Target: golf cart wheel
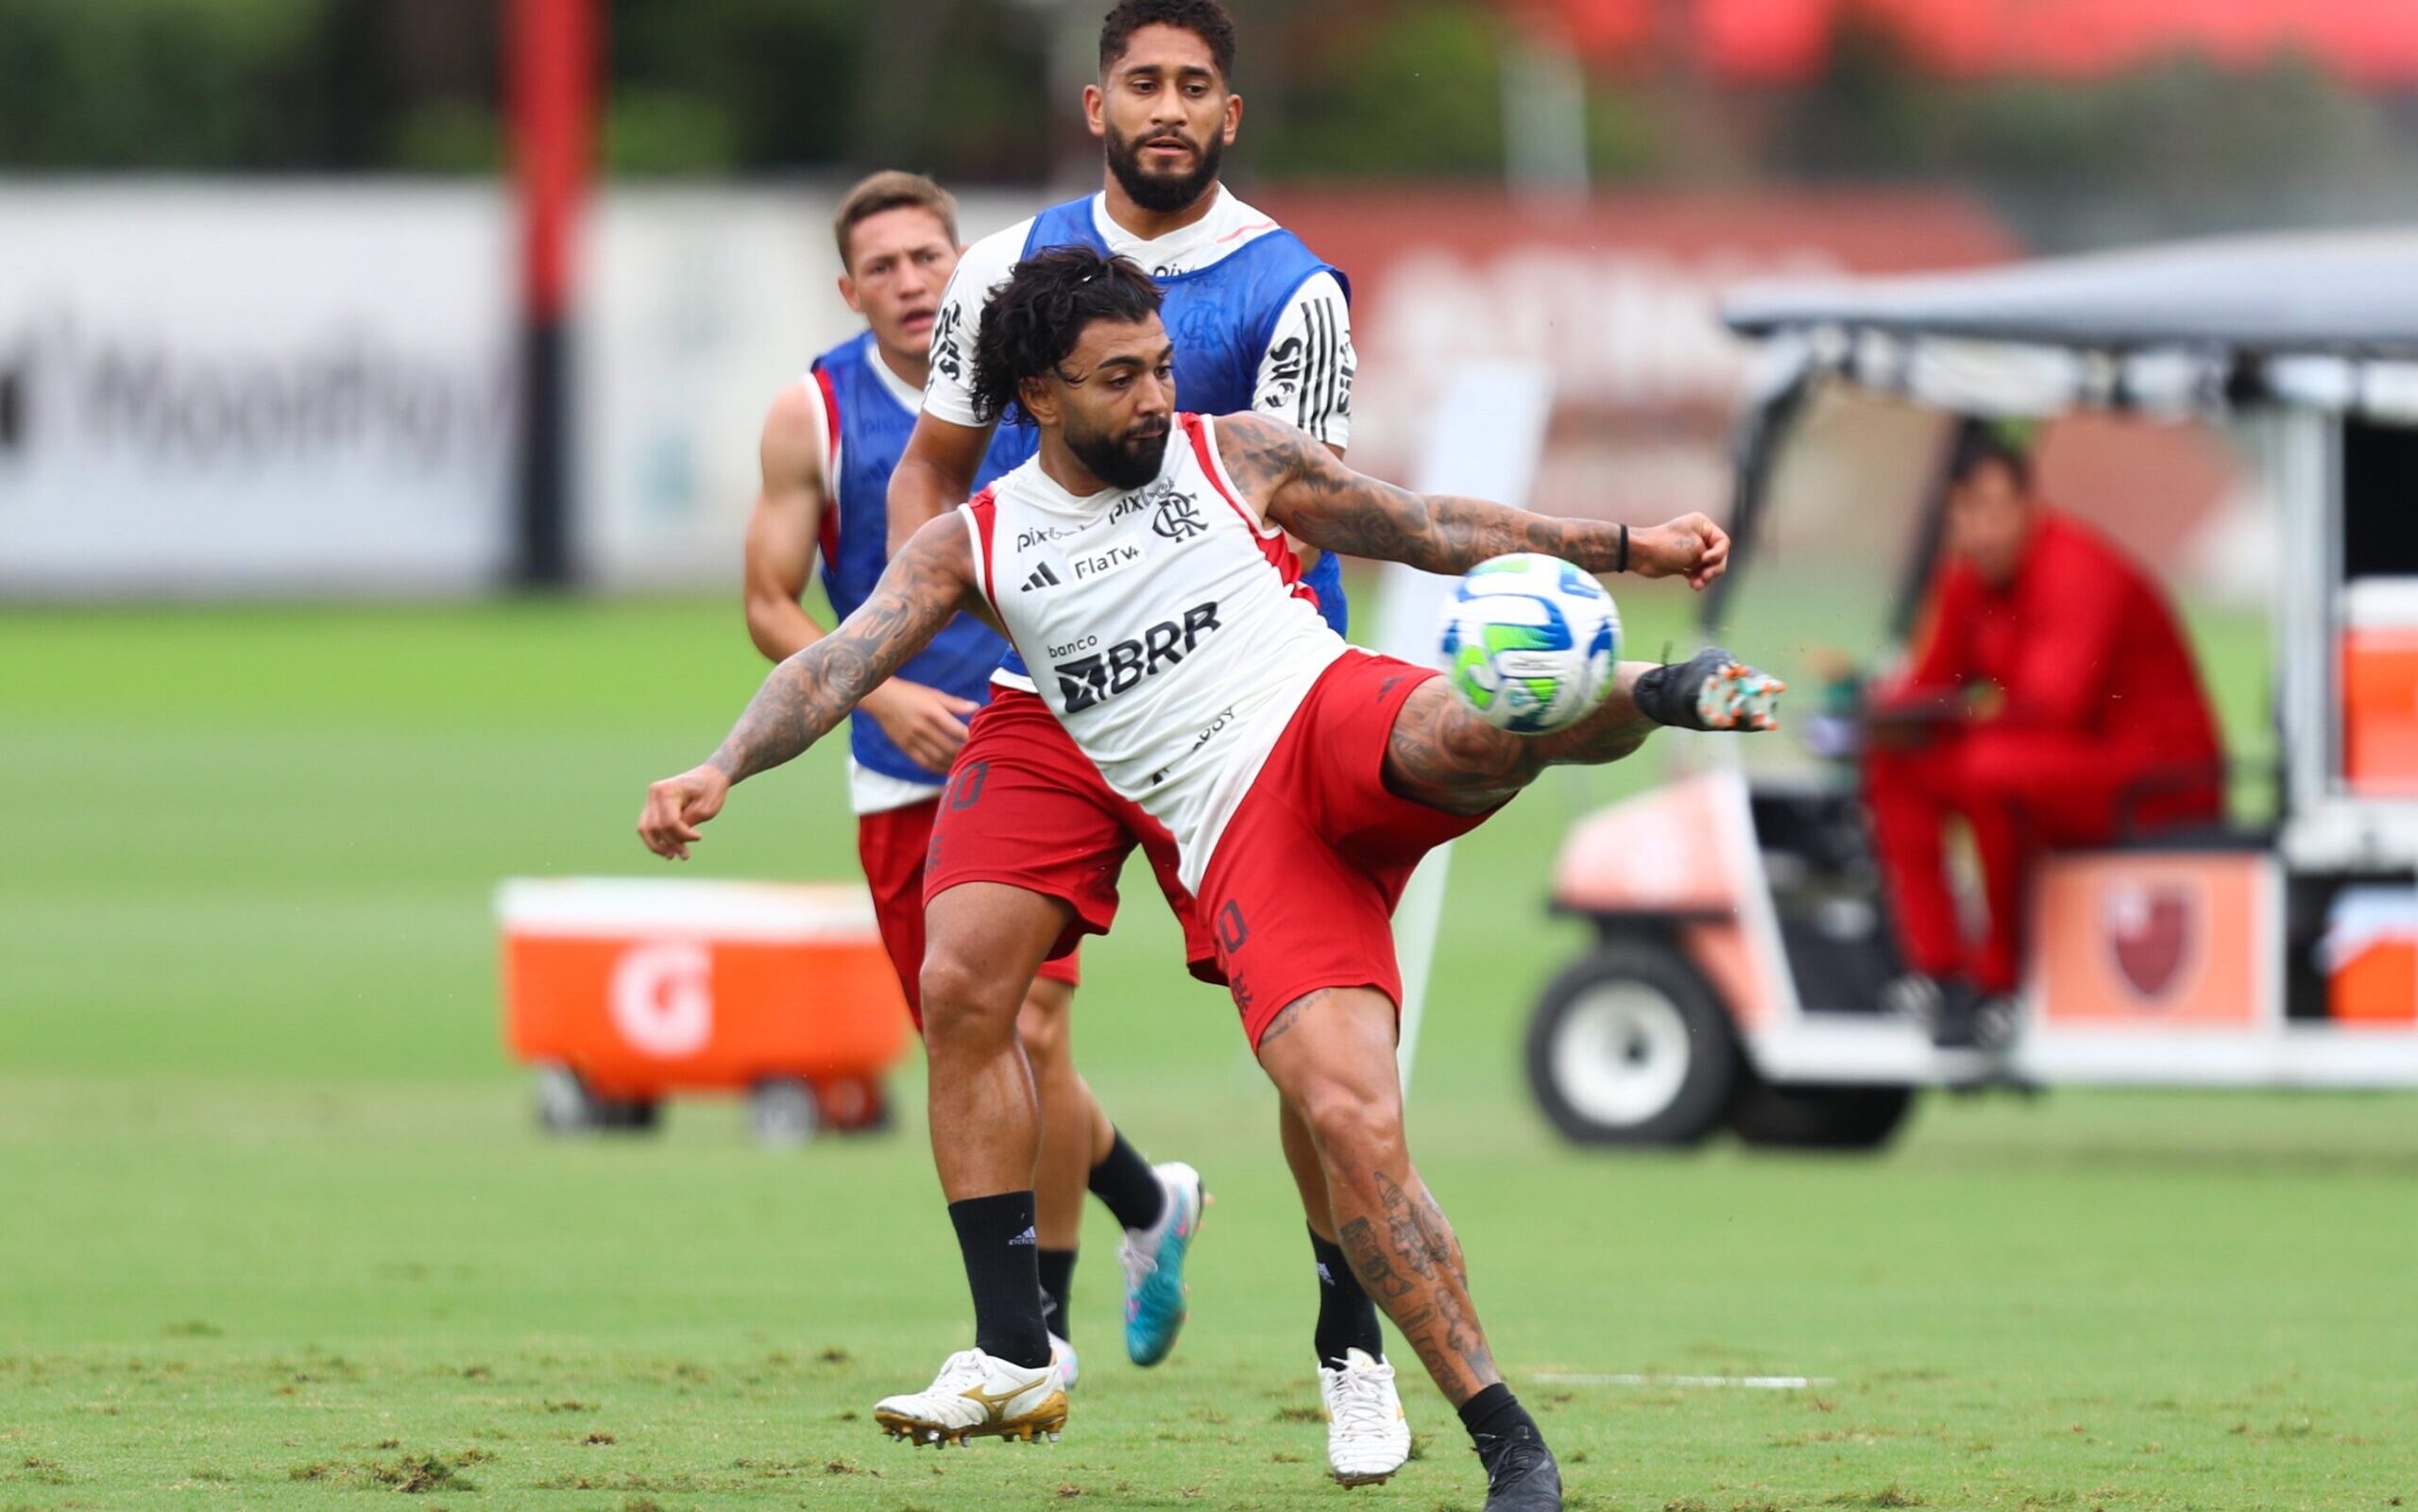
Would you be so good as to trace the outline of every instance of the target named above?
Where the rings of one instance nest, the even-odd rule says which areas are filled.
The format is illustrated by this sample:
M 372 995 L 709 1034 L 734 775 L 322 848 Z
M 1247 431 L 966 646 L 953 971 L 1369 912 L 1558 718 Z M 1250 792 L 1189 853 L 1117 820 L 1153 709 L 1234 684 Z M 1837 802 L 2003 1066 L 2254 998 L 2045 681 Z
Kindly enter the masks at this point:
M 660 1125 L 660 1102 L 655 1099 L 645 1098 L 625 1099 L 606 1098 L 598 1101 L 600 1122 L 598 1127 L 608 1131 L 639 1133 L 655 1131 Z
M 750 1125 L 758 1144 L 771 1148 L 796 1148 L 810 1143 L 822 1126 L 822 1117 L 813 1086 L 804 1079 L 793 1078 L 768 1078 L 756 1083 L 750 1098 Z
M 659 1105 L 656 1100 L 610 1098 L 599 1096 L 574 1069 L 560 1063 L 549 1063 L 539 1066 L 536 1079 L 536 1109 L 540 1127 L 550 1133 L 561 1135 L 614 1131 L 649 1131 L 659 1124 Z
M 1914 1089 L 1901 1086 L 1841 1085 L 1799 1085 L 1777 1086 L 1758 1080 L 1741 1091 L 1731 1114 L 1731 1126 L 1744 1143 L 1761 1147 L 1876 1152 L 1886 1146 L 1899 1130 L 1914 1101 Z
M 1565 1136 L 1578 1143 L 1646 1147 L 1683 1147 L 1696 1144 L 1722 1123 L 1740 1077 L 1740 1053 L 1728 1016 L 1716 994 L 1674 943 L 1635 938 L 1610 940 L 1549 983 L 1531 1018 L 1526 1062 L 1532 1089 L 1545 1114 Z
M 879 1079 L 866 1077 L 846 1077 L 816 1084 L 819 1115 L 822 1126 L 842 1133 L 874 1132 L 889 1128 L 892 1115 Z

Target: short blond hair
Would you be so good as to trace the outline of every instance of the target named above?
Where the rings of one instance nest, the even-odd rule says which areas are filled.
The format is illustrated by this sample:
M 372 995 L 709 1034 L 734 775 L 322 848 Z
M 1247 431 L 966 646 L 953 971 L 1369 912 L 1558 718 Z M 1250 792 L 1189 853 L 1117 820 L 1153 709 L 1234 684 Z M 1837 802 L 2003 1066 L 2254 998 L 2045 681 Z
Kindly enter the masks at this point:
M 875 215 L 898 208 L 920 207 L 936 215 L 952 246 L 958 241 L 957 206 L 953 195 L 928 176 L 896 170 L 885 170 L 869 176 L 852 187 L 843 198 L 834 219 L 835 240 L 843 269 L 851 271 L 850 236 L 856 226 Z

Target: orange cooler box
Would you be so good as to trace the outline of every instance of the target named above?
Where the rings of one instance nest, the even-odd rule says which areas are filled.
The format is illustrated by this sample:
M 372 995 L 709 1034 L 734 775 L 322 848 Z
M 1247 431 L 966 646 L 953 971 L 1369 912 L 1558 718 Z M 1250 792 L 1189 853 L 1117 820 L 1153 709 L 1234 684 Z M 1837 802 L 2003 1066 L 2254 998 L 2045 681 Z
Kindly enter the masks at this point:
M 567 1065 L 601 1096 L 649 1099 L 670 1091 L 742 1089 L 769 1079 L 801 1079 L 817 1084 L 877 1079 L 905 1055 L 912 1030 L 893 970 L 879 941 L 870 896 L 861 886 L 585 878 L 507 881 L 498 892 L 507 1043 L 526 1062 Z
M 2361 797 L 2418 798 L 2418 579 L 2386 578 L 2355 581 L 2344 593 L 2341 679 L 2343 777 L 2351 792 Z
M 2327 977 L 2329 1018 L 2344 1023 L 2418 1027 L 2418 891 L 2405 888 L 2358 887 L 2341 892 L 2330 910 L 2319 961 Z

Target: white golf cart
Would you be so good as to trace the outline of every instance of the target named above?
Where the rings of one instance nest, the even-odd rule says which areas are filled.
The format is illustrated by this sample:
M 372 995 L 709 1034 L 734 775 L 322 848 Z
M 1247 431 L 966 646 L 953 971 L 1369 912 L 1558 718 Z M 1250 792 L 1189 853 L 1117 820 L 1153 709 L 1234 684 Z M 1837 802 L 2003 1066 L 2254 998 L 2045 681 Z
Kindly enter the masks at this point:
M 1751 288 L 1726 307 L 1731 328 L 1762 343 L 1769 366 L 1739 431 L 1733 569 L 1706 607 L 1709 631 L 1798 688 L 1793 741 L 1701 743 L 1688 753 L 1719 759 L 1578 823 L 1557 863 L 1555 909 L 1594 921 L 1598 943 L 1551 984 L 1533 1011 L 1527 1067 L 1543 1111 L 1572 1139 L 1615 1145 L 1688 1146 L 1727 1126 L 1753 1144 L 1871 1149 L 1887 1143 L 1918 1088 L 1990 1083 L 2340 1087 L 2418 1087 L 2418 231 L 2222 240 L 1947 275 Z M 2274 727 L 2273 758 L 2235 772 L 2233 821 L 2219 830 L 2131 834 L 2110 848 L 2052 855 L 2037 875 L 2018 1027 L 2004 1051 L 1942 1050 L 1880 1003 L 1898 964 L 1855 785 L 1852 711 L 1822 715 L 1816 647 L 1870 655 L 1902 640 L 1934 558 L 1948 441 L 1959 414 L 2035 418 L 2162 455 L 2191 440 L 2239 471 L 2232 532 L 2216 548 L 2264 597 Z M 2057 501 L 2122 535 L 2130 494 Z

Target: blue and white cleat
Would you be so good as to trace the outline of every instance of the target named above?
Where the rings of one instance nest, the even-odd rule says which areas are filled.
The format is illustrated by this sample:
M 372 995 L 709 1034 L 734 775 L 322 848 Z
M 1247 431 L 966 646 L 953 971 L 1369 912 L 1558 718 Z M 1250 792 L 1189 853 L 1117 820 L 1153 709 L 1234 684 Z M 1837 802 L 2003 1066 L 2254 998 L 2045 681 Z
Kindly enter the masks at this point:
M 1080 1374 L 1080 1361 L 1076 1351 L 1069 1341 L 1053 1333 L 1048 1335 L 1053 1362 L 1059 1369 L 1065 1388 L 1071 1390 L 1076 1386 Z
M 1184 1163 L 1166 1163 L 1153 1167 L 1166 1198 L 1159 1221 L 1147 1231 L 1129 1230 L 1119 1251 L 1127 1278 L 1126 1339 L 1129 1356 L 1136 1366 L 1155 1366 L 1168 1355 L 1189 1311 L 1183 1267 L 1205 1209 L 1206 1196 L 1199 1172 Z

